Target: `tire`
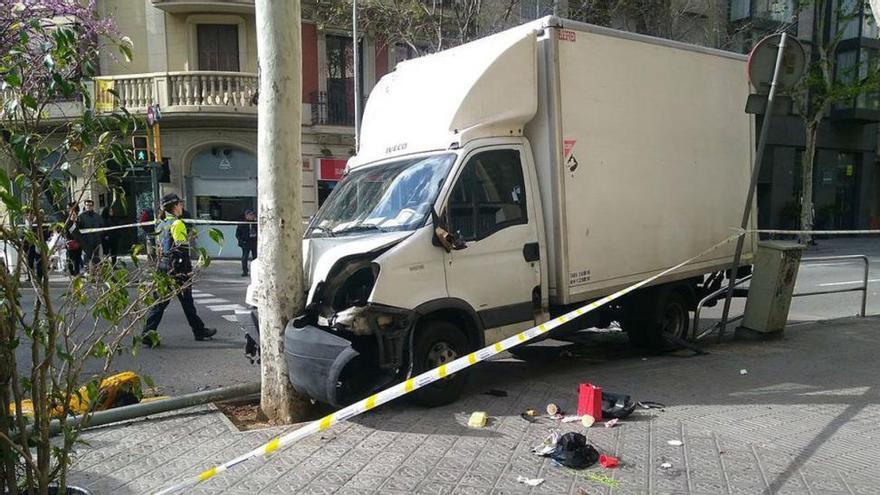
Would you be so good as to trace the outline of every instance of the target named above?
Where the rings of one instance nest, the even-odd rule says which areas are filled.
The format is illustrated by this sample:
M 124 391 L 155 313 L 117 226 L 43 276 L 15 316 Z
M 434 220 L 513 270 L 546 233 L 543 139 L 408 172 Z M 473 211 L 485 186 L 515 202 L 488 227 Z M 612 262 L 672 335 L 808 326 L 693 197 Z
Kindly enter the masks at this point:
M 462 330 L 449 322 L 441 321 L 429 321 L 419 328 L 414 346 L 413 357 L 413 371 L 416 375 L 434 368 L 442 364 L 447 363 L 470 352 L 471 347 L 467 338 Z M 421 406 L 434 407 L 450 404 L 459 398 L 467 384 L 467 371 L 465 370 L 431 384 L 415 391 L 411 395 L 413 402 Z
M 632 314 L 625 316 L 621 322 L 631 343 L 635 346 L 648 349 L 659 350 L 669 348 L 676 339 L 686 339 L 688 334 L 690 321 L 689 306 L 686 296 L 678 291 L 667 289 L 644 295 L 638 299 L 638 308 L 627 308 Z

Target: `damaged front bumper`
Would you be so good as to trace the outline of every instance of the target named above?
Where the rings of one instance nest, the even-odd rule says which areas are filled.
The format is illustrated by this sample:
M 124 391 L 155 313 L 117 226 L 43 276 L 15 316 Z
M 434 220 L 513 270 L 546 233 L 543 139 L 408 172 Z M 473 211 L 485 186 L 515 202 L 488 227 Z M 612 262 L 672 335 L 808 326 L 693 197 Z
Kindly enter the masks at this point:
M 284 353 L 291 383 L 297 390 L 320 402 L 340 407 L 361 399 L 404 374 L 404 358 L 411 343 L 409 337 L 415 314 L 411 311 L 381 306 L 368 305 L 340 315 L 331 322 L 306 314 L 288 323 L 284 336 Z M 251 360 L 259 359 L 259 329 L 256 309 L 236 311 L 236 317 L 245 335 Z

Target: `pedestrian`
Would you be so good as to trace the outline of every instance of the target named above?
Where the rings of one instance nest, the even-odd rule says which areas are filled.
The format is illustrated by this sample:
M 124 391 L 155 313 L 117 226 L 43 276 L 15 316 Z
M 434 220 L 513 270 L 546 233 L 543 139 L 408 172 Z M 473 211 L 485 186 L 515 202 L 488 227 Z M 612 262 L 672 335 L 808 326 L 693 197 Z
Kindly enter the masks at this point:
M 117 261 L 120 231 L 117 229 L 103 232 L 102 243 L 103 255 L 110 258 L 112 264 L 115 266 Z M 121 225 L 122 223 L 117 215 L 115 209 L 111 206 L 103 208 L 101 216 L 105 227 L 113 227 Z
M 95 266 L 100 260 L 100 249 L 103 237 L 102 232 L 83 233 L 83 243 L 84 263 L 87 267 L 90 273 L 93 273 Z M 84 230 L 104 227 L 104 223 L 102 217 L 95 211 L 94 202 L 90 199 L 83 200 L 84 212 L 79 216 L 80 224 L 80 228 Z
M 40 238 L 40 232 L 42 232 L 42 238 L 44 243 L 47 239 L 47 229 L 37 224 L 36 216 L 31 213 L 28 216 L 30 226 L 35 242 L 28 242 L 26 251 L 27 255 L 28 275 L 30 281 L 32 272 L 36 277 L 37 281 L 41 284 L 44 274 L 44 267 L 42 258 L 42 254 L 39 248 Z
M 253 209 L 246 209 L 244 216 L 245 223 L 238 225 L 236 229 L 236 236 L 241 252 L 242 277 L 249 276 L 249 263 L 251 259 L 256 259 L 257 255 L 257 233 L 256 216 Z
M 78 220 L 79 207 L 76 201 L 68 204 L 68 215 L 64 225 L 63 232 L 66 239 L 67 260 L 68 272 L 71 276 L 78 276 L 82 266 L 82 235 L 80 231 L 79 218 Z
M 67 259 L 66 244 L 64 236 L 63 229 L 60 225 L 56 225 L 49 241 L 49 246 L 50 269 L 55 271 L 62 272 L 64 271 L 65 261 Z
M 197 313 L 192 295 L 191 285 L 193 268 L 189 250 L 190 250 L 187 228 L 181 217 L 183 213 L 183 204 L 177 194 L 171 193 L 162 197 L 162 207 L 166 216 L 157 226 L 159 240 L 158 245 L 158 269 L 172 277 L 177 284 L 179 291 L 177 295 L 196 341 L 208 340 L 216 333 L 216 329 L 207 328 Z M 159 345 L 158 328 L 170 300 L 166 300 L 156 304 L 149 310 L 143 332 L 143 344 L 154 348 Z

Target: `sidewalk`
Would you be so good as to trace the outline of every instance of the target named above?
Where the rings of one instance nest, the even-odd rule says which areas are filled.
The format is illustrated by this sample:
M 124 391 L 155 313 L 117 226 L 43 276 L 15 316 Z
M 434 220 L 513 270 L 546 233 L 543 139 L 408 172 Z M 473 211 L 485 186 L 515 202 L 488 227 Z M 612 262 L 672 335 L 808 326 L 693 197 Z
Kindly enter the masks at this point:
M 421 493 L 501 494 L 528 493 L 571 494 L 755 494 L 759 493 L 848 494 L 880 494 L 880 395 L 878 355 L 880 348 L 880 318 L 837 320 L 790 326 L 784 340 L 766 343 L 731 342 L 708 348 L 710 355 L 693 357 L 687 355 L 643 356 L 628 347 L 622 334 L 597 335 L 597 344 L 544 364 L 529 364 L 510 358 L 478 365 L 467 396 L 451 406 L 424 410 L 403 401 L 387 405 L 281 451 L 266 460 L 252 460 L 210 480 L 188 493 L 211 494 L 293 493 L 388 494 Z M 87 433 L 71 478 L 95 493 L 139 494 L 155 491 L 256 447 L 292 427 L 241 433 L 211 406 L 93 430 Z M 622 467 L 611 470 L 596 466 L 584 471 L 566 470 L 528 452 L 554 426 L 566 431 L 584 431 L 580 423 L 528 423 L 518 415 L 527 408 L 541 411 L 551 401 L 570 411 L 575 409 L 577 382 L 590 381 L 612 391 L 667 404 L 665 410 L 637 411 L 615 428 L 592 427 L 587 438 L 602 452 L 620 456 Z M 468 414 L 479 409 L 495 419 L 484 430 L 467 429 Z M 617 480 L 616 489 L 584 478 L 587 473 L 603 474 Z M 546 480 L 534 489 L 516 482 L 517 475 Z M 507 398 L 484 395 L 487 389 L 507 390 Z M 667 440 L 683 440 L 683 446 L 668 446 Z

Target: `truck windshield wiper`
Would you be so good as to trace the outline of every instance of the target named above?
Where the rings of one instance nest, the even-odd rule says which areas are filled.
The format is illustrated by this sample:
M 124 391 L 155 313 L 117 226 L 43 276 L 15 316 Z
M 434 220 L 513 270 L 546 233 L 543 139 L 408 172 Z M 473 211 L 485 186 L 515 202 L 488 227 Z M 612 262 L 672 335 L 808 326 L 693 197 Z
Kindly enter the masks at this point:
M 323 233 L 330 237 L 334 237 L 335 233 L 330 229 L 325 228 L 320 226 L 314 226 L 310 228 L 310 233 L 313 233 L 318 232 Z
M 336 235 L 344 233 L 360 232 L 371 231 L 379 231 L 384 232 L 384 230 L 374 224 L 363 224 L 350 227 L 334 232 Z

